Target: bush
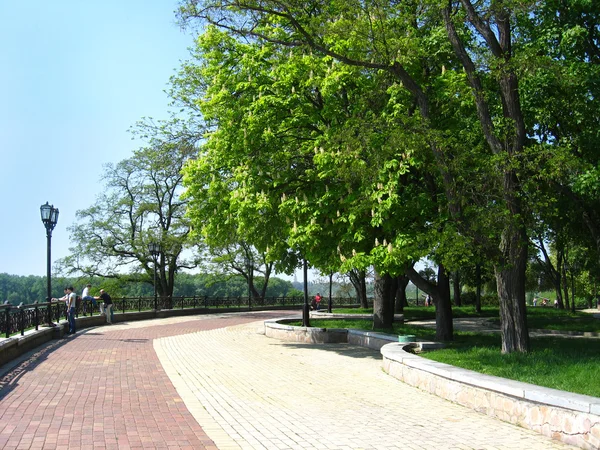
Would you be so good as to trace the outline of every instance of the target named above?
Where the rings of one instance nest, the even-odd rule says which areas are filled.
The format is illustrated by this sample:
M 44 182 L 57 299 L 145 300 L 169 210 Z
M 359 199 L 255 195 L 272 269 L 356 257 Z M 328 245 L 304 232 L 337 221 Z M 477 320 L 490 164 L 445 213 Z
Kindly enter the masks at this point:
M 481 306 L 489 306 L 498 307 L 499 303 L 498 298 L 496 294 L 482 294 L 481 297 Z M 466 292 L 461 294 L 461 301 L 462 305 L 475 305 L 476 301 L 476 292 Z

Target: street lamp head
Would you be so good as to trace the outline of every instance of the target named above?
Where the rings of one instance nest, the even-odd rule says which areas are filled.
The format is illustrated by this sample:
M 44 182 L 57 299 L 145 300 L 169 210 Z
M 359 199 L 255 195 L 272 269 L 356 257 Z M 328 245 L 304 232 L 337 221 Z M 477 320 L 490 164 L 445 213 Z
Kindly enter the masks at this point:
M 158 243 L 154 242 L 150 242 L 148 245 L 148 250 L 149 252 L 155 260 L 159 255 L 160 253 L 160 246 Z
M 59 210 L 52 205 L 49 205 L 47 201 L 45 204 L 40 207 L 41 219 L 44 225 L 48 231 L 53 230 L 57 223 L 59 214 Z

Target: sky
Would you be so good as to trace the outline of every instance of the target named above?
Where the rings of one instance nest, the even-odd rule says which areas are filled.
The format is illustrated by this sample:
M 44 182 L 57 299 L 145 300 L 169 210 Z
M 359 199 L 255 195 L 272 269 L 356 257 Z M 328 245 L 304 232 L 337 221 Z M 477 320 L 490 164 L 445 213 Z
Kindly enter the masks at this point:
M 40 217 L 40 206 L 47 201 L 59 209 L 59 220 L 52 236 L 52 263 L 69 254 L 69 228 L 75 221 L 76 212 L 91 206 L 102 191 L 101 175 L 105 164 L 118 162 L 129 157 L 143 142 L 133 141 L 128 129 L 145 116 L 166 120 L 169 116 L 169 99 L 165 92 L 170 77 L 188 56 L 195 39 L 190 33 L 182 31 L 175 22 L 176 0 L 106 0 L 98 1 L 64 0 L 44 1 L 38 0 L 18 1 L 0 0 L 0 159 L 0 250 L 0 272 L 16 275 L 46 275 L 46 233 Z

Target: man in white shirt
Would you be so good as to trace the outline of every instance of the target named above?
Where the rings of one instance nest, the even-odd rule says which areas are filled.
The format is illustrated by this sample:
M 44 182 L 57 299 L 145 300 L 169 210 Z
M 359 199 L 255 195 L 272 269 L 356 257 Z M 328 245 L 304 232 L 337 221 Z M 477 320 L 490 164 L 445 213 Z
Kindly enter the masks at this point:
M 83 311 L 83 315 L 86 316 L 88 308 L 90 309 L 90 315 L 92 311 L 92 306 L 88 306 L 90 301 L 95 306 L 96 301 L 94 297 L 90 295 L 89 291 L 92 286 L 91 284 L 87 284 L 85 288 L 84 288 L 81 296 Z

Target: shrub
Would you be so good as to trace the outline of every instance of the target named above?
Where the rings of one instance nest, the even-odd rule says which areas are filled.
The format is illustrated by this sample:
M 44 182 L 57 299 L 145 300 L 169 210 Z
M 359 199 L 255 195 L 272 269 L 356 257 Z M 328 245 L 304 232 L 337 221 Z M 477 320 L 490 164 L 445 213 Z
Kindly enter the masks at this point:
M 498 307 L 499 305 L 497 294 L 482 294 L 481 297 L 481 306 L 489 306 Z M 461 303 L 464 305 L 475 305 L 476 301 L 476 292 L 466 292 L 461 294 Z

